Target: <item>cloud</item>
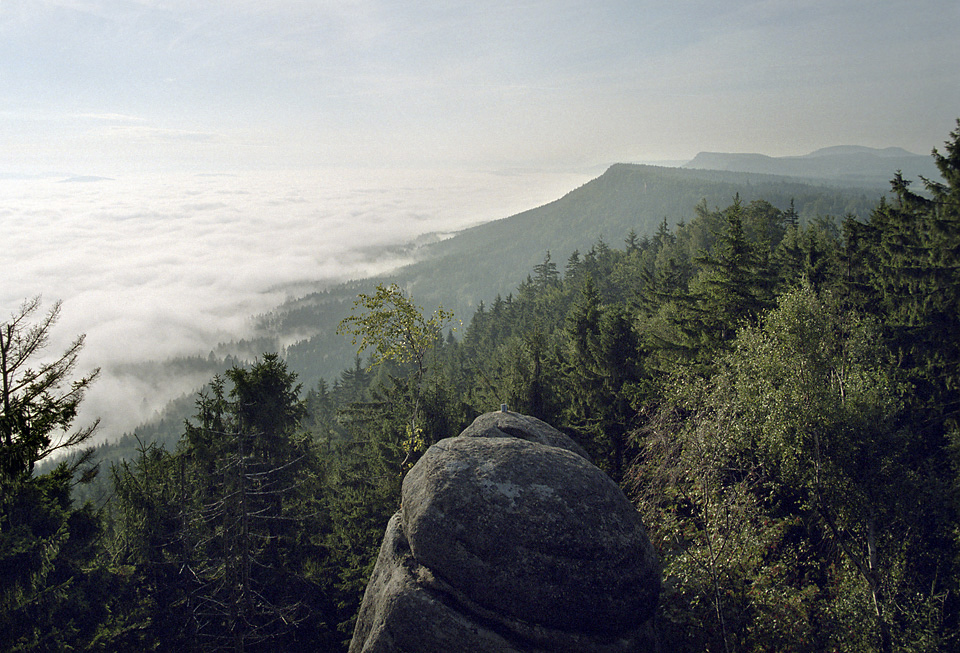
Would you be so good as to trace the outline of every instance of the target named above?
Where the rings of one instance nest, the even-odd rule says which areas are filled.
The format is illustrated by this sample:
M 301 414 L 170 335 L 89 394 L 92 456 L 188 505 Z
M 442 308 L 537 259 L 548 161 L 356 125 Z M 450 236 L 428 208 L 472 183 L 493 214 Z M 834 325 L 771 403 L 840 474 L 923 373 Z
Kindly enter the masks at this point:
M 223 140 L 223 136 L 213 132 L 145 126 L 112 126 L 102 137 L 116 139 L 128 144 L 132 142 L 145 142 L 149 143 L 162 142 L 179 142 L 184 141 L 194 143 L 211 143 Z
M 72 116 L 78 119 L 115 124 L 121 124 L 140 123 L 147 122 L 145 118 L 139 116 L 135 116 L 117 113 L 80 113 Z
M 64 304 L 51 349 L 61 348 L 80 332 L 88 335 L 82 365 L 104 367 L 103 380 L 90 392 L 88 404 L 104 418 L 105 435 L 129 428 L 173 397 L 193 391 L 204 378 L 130 378 L 129 364 L 211 352 L 218 344 L 250 335 L 253 315 L 271 310 L 304 285 L 328 283 L 385 271 L 405 261 L 384 254 L 384 248 L 404 243 L 423 233 L 451 230 L 509 215 L 556 198 L 588 179 L 587 173 L 497 174 L 493 172 L 356 170 L 325 170 L 217 175 L 128 175 L 86 184 L 62 184 L 56 179 L 0 179 L 5 255 L 0 261 L 0 312 L 6 317 L 27 297 L 42 294 L 47 305 L 60 298 Z

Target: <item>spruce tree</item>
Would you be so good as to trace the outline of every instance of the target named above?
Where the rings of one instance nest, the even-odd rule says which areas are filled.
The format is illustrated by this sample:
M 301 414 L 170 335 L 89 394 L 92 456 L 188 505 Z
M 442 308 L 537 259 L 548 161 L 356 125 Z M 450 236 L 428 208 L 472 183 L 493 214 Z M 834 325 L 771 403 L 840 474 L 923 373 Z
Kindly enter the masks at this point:
M 934 158 L 944 182 L 924 180 L 927 196 L 913 192 L 910 181 L 898 173 L 891 183 L 894 199 L 880 204 L 867 225 L 859 230 L 864 233 L 861 253 L 869 274 L 868 282 L 888 327 L 888 336 L 899 366 L 909 371 L 914 387 L 915 405 L 933 418 L 955 426 L 960 412 L 960 339 L 956 336 L 960 331 L 960 179 L 960 130 L 958 126 L 945 146 L 945 156 L 934 150 Z
M 722 212 L 723 228 L 715 234 L 715 243 L 711 251 L 703 251 L 694 261 L 701 267 L 697 277 L 691 281 L 687 292 L 676 292 L 671 297 L 678 309 L 670 318 L 679 332 L 679 337 L 667 346 L 679 351 L 685 351 L 687 356 L 697 362 L 708 364 L 717 352 L 726 348 L 743 325 L 755 324 L 762 312 L 773 305 L 777 277 L 772 271 L 766 242 L 762 248 L 748 238 L 743 225 L 743 208 L 737 196 L 733 204 Z M 698 219 L 707 220 L 708 215 Z
M 74 448 L 89 442 L 97 423 L 74 429 L 78 408 L 85 392 L 97 376 L 97 371 L 73 379 L 84 337 L 77 338 L 61 354 L 44 359 L 51 331 L 59 315 L 59 301 L 46 315 L 33 322 L 41 303 L 39 297 L 24 302 L 0 327 L 0 634 L 4 647 L 9 650 L 64 650 L 86 647 L 93 638 L 98 622 L 105 618 L 105 604 L 91 606 L 87 615 L 77 612 L 94 589 L 100 572 L 93 564 L 102 522 L 92 506 L 74 507 L 70 492 L 76 480 L 89 481 L 97 474 L 97 467 L 92 465 L 92 449 L 63 460 L 47 473 L 35 474 L 36 464 L 58 450 Z

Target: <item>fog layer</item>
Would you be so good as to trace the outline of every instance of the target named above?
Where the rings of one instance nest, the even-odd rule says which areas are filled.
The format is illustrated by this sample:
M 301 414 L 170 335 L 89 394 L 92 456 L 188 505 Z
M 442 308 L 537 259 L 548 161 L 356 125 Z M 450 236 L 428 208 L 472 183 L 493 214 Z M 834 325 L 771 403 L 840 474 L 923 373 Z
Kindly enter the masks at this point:
M 388 249 L 430 232 L 447 232 L 508 215 L 553 200 L 587 180 L 590 175 L 581 172 L 395 171 L 365 169 L 179 176 L 94 178 L 67 175 L 37 179 L 0 179 L 0 216 L 5 244 L 0 266 L 0 306 L 4 320 L 27 298 L 41 293 L 46 311 L 57 299 L 63 300 L 62 315 L 53 335 L 52 351 L 83 332 L 88 336 L 80 371 L 100 366 L 104 374 L 87 397 L 84 418 L 102 417 L 104 437 L 128 430 L 176 396 L 193 390 L 206 379 L 176 378 L 133 378 L 121 371 L 127 364 L 209 352 L 218 343 L 242 337 L 252 328 L 252 315 L 268 311 L 307 285 L 364 277 L 385 271 L 406 262 L 399 253 L 387 254 Z

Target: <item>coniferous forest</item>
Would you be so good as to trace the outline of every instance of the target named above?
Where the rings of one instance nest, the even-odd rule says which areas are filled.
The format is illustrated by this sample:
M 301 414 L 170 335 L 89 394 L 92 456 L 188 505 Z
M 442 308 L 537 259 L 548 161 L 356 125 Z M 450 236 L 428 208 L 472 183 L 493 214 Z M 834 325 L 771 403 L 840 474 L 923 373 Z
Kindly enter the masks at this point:
M 664 582 L 657 627 L 664 651 L 934 651 L 960 648 L 960 123 L 942 151 L 933 154 L 942 179 L 912 184 L 898 174 L 869 217 L 825 216 L 801 222 L 795 209 L 732 196 L 727 207 L 691 206 L 689 220 L 648 233 L 629 232 L 616 246 L 599 240 L 588 251 L 548 252 L 510 294 L 485 300 L 461 323 L 440 307 L 422 307 L 399 287 L 385 284 L 365 289 L 340 329 L 362 352 L 339 376 L 303 388 L 283 358 L 270 352 L 210 379 L 173 447 L 141 438 L 134 456 L 99 467 L 93 454 L 74 454 L 41 474 L 34 468 L 60 445 L 82 446 L 96 425 L 74 424 L 78 405 L 96 374 L 76 370 L 82 337 L 58 358 L 39 357 L 59 313 L 30 300 L 0 328 L 0 642 L 5 650 L 216 650 L 249 651 L 345 650 L 386 523 L 398 507 L 401 477 L 427 447 L 502 404 L 550 423 L 576 439 L 633 500 L 661 557 Z M 91 482 L 108 486 L 110 500 L 99 505 L 76 499 Z

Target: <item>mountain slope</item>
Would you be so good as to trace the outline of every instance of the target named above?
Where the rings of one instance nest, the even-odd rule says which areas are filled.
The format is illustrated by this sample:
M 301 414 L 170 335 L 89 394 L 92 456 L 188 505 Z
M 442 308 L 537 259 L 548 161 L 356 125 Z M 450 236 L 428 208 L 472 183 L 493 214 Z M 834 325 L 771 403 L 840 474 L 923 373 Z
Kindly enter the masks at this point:
M 761 198 L 784 210 L 793 199 L 802 221 L 825 215 L 866 217 L 884 193 L 880 187 L 839 188 L 771 176 L 733 172 L 676 169 L 641 165 L 617 164 L 596 179 L 546 205 L 462 231 L 454 237 L 425 247 L 422 261 L 402 269 L 382 281 L 395 282 L 411 292 L 416 302 L 430 311 L 440 302 L 461 320 L 468 321 L 479 302 L 512 292 L 549 251 L 560 270 L 574 249 L 584 254 L 601 238 L 617 247 L 632 229 L 640 236 L 652 235 L 664 218 L 670 226 L 693 218 L 695 206 L 703 199 L 710 209 L 729 205 L 737 193 L 745 203 Z M 320 376 L 331 379 L 353 359 L 346 338 L 335 335 L 336 323 L 347 314 L 357 292 L 371 291 L 378 279 L 353 282 L 307 296 L 280 308 L 270 319 L 279 335 L 313 330 L 313 335 L 286 348 L 287 360 L 309 386 Z
M 802 221 L 821 215 L 842 216 L 849 213 L 865 218 L 881 196 L 883 191 L 864 188 L 842 189 L 818 186 L 787 179 L 748 174 L 617 164 L 602 175 L 550 204 L 460 232 L 456 237 L 427 247 L 428 260 L 401 270 L 394 278 L 420 297 L 436 299 L 457 307 L 471 306 L 498 293 L 507 294 L 550 252 L 560 268 L 574 249 L 584 253 L 601 238 L 618 246 L 632 229 L 640 236 L 653 235 L 664 218 L 671 227 L 694 216 L 695 205 L 704 200 L 710 209 L 728 206 L 738 193 L 744 203 L 761 198 L 784 210 L 793 199 Z

